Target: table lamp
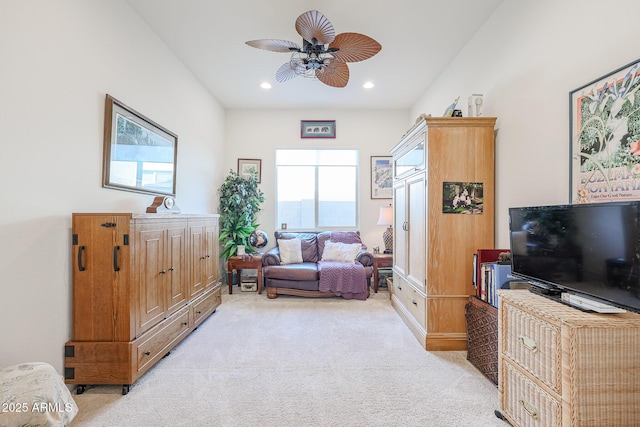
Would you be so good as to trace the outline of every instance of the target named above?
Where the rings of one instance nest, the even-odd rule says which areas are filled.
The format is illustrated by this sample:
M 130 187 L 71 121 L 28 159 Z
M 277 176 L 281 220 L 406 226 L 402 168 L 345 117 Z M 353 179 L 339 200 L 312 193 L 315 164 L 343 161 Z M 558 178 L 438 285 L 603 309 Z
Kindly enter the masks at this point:
M 378 220 L 377 225 L 385 225 L 388 227 L 383 234 L 383 240 L 385 247 L 384 253 L 393 253 L 393 231 L 392 227 L 393 219 L 393 209 L 391 205 L 387 206 L 380 207 L 379 216 Z

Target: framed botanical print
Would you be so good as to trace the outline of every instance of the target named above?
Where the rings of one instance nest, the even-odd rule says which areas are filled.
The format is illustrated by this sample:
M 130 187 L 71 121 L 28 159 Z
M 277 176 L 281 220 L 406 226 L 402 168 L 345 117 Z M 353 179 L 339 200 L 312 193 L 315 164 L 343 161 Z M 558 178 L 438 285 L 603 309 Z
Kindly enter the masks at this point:
M 616 70 L 570 92 L 570 145 L 571 149 L 570 166 L 570 200 L 574 203 L 583 203 L 630 200 L 640 200 L 640 93 L 640 59 Z
M 252 175 L 256 177 L 258 183 L 262 182 L 261 181 L 261 159 L 238 159 L 238 168 L 237 173 L 242 177 L 246 178 Z

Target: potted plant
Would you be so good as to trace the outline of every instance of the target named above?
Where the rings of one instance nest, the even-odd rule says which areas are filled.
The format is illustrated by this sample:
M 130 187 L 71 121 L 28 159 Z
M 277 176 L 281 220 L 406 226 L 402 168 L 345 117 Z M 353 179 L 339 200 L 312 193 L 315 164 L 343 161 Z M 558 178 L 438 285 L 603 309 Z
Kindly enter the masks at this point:
M 239 244 L 245 247 L 246 253 L 252 253 L 256 250 L 249 243 L 249 238 L 259 225 L 256 221 L 257 214 L 264 199 L 264 194 L 258 187 L 257 178 L 252 174 L 246 179 L 231 170 L 219 190 L 220 208 L 220 240 L 223 244 L 223 251 L 221 256 L 225 261 L 237 254 Z

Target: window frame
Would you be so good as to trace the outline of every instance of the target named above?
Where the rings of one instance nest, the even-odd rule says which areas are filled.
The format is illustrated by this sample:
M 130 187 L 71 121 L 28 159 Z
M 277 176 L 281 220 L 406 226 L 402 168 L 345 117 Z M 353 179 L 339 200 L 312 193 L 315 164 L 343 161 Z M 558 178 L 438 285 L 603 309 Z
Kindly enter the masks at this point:
M 276 171 L 275 200 L 275 223 L 276 229 L 281 229 L 282 224 L 279 218 L 279 207 L 280 203 L 279 196 L 279 172 L 278 168 L 284 166 L 293 166 L 312 167 L 314 171 L 314 223 L 313 230 L 327 231 L 330 230 L 359 230 L 360 222 L 360 153 L 358 149 L 340 148 L 284 148 L 282 149 L 276 149 L 275 162 Z M 354 187 L 355 200 L 354 201 L 354 209 L 355 213 L 353 226 L 319 226 L 319 219 L 320 210 L 319 195 L 320 187 L 319 183 L 320 167 L 342 167 L 353 168 L 355 180 Z M 278 164 L 278 151 L 305 151 L 310 152 L 333 151 L 341 151 L 354 153 L 355 162 L 351 165 L 327 164 L 320 164 L 317 160 L 315 164 L 309 164 L 304 162 L 295 164 Z M 288 223 L 286 230 L 296 231 L 307 230 L 310 227 L 290 227 Z

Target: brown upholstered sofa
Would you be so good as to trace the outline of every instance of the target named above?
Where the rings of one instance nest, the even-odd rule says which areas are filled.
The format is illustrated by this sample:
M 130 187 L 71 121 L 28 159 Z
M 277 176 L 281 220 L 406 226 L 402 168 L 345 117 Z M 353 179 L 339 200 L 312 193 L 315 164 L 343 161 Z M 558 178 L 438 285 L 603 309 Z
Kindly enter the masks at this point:
M 367 251 L 365 244 L 355 255 L 355 259 L 350 262 L 345 262 L 345 268 L 352 267 L 346 264 L 356 264 L 356 268 L 363 270 L 357 265 L 362 265 L 366 282 L 363 290 L 365 294 L 354 295 L 349 292 L 321 291 L 320 286 L 321 267 L 327 263 L 323 262 L 323 255 L 326 247 L 335 248 L 338 241 L 345 244 L 361 242 L 359 233 L 355 231 L 350 232 L 314 231 L 295 232 L 275 231 L 276 246 L 265 253 L 262 258 L 264 282 L 268 298 L 276 298 L 280 294 L 316 297 L 323 297 L 339 295 L 347 298 L 366 299 L 369 295 L 370 284 L 373 271 L 373 255 Z M 284 245 L 281 241 L 298 238 L 301 242 L 301 262 L 283 264 L 281 259 L 280 244 Z M 341 263 L 333 263 L 339 267 Z M 327 242 L 331 242 L 329 247 Z

